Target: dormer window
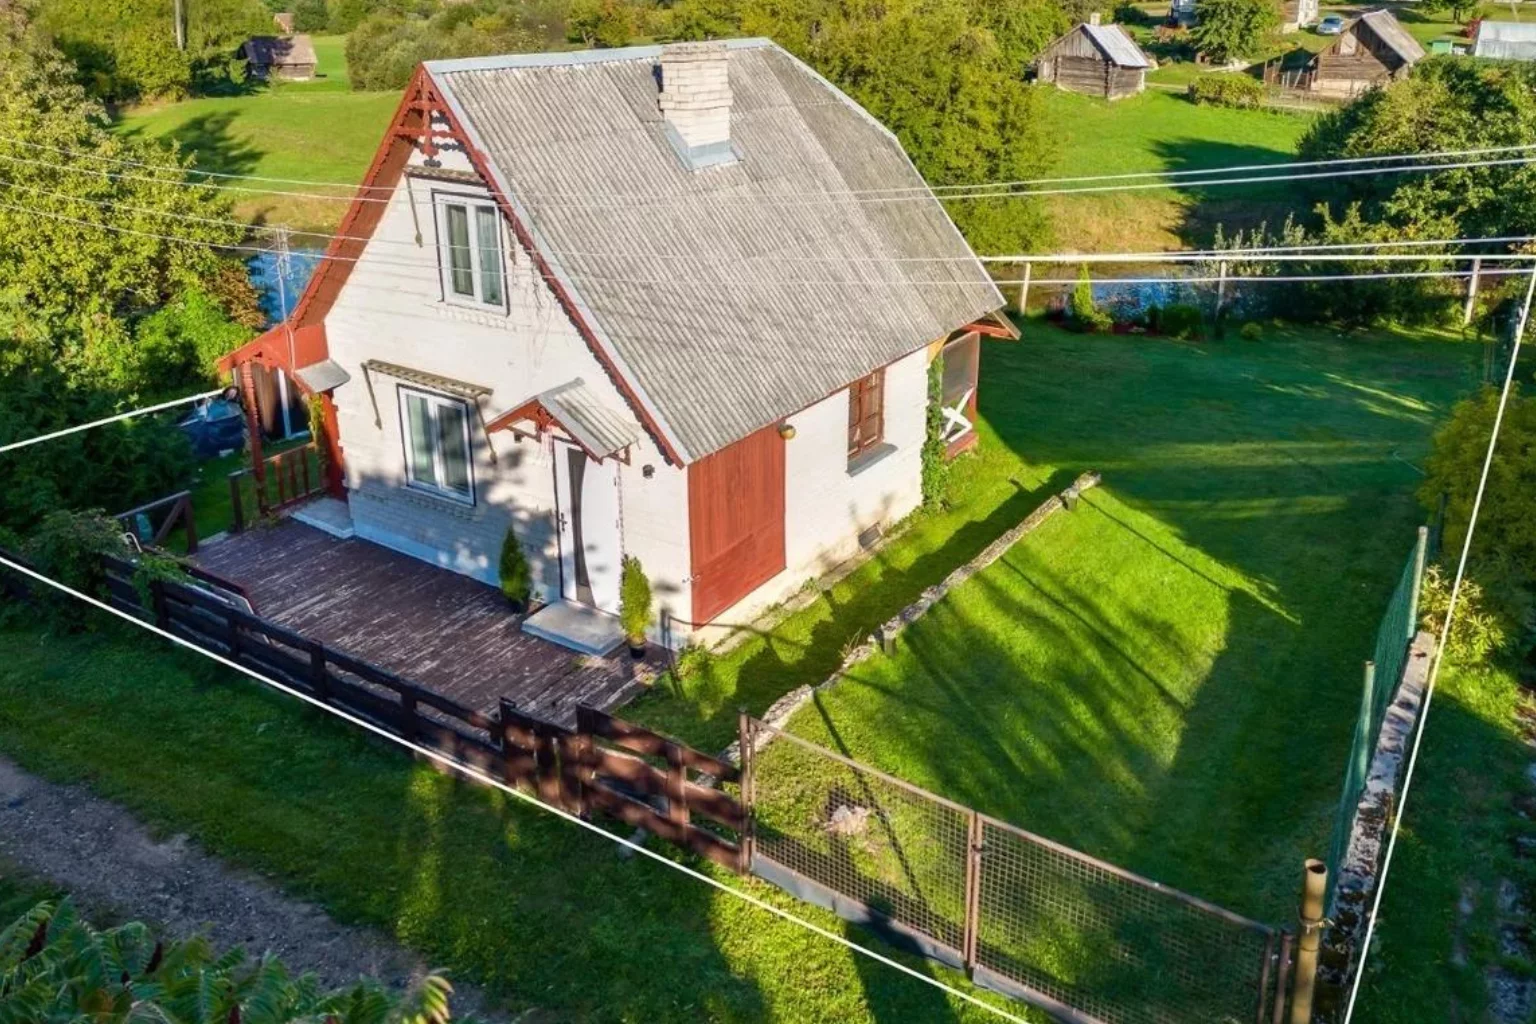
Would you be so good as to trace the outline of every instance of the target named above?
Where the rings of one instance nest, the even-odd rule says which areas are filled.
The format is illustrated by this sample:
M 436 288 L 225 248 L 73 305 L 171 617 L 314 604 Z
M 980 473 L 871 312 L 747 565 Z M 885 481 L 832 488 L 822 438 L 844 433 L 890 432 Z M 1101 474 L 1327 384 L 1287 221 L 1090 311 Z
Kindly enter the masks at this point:
M 443 293 L 446 300 L 457 304 L 506 310 L 501 213 L 493 202 L 461 195 L 437 193 L 435 199 L 439 259 Z

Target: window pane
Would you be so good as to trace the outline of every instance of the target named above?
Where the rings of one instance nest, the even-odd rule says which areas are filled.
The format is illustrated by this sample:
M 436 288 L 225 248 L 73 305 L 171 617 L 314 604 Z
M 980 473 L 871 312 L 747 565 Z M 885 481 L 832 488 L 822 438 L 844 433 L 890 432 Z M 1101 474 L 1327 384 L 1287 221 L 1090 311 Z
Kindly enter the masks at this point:
M 427 402 L 423 397 L 409 394 L 406 396 L 408 431 L 407 448 L 410 465 L 410 478 L 417 482 L 435 486 L 437 482 L 433 457 L 433 435 L 431 411 Z
M 447 489 L 467 496 L 470 490 L 469 475 L 469 455 L 466 438 L 466 409 L 456 402 L 437 405 L 437 424 L 444 479 L 441 484 Z
M 467 207 L 460 205 L 447 205 L 445 209 L 447 221 L 450 284 L 453 292 L 460 295 L 474 297 L 473 277 L 469 240 Z
M 481 300 L 488 304 L 498 305 L 502 303 L 502 262 L 500 248 L 500 214 L 494 207 L 478 207 L 476 211 L 481 285 Z

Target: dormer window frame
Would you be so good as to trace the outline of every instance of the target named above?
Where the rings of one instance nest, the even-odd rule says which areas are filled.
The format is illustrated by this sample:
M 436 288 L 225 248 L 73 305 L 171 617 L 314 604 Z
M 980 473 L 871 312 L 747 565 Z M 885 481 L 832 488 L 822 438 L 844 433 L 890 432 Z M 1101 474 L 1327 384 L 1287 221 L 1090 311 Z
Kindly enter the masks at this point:
M 497 203 L 486 193 L 436 189 L 431 192 L 441 297 L 445 303 L 466 308 L 503 314 L 508 312 L 508 277 L 506 268 L 507 234 L 504 217 Z

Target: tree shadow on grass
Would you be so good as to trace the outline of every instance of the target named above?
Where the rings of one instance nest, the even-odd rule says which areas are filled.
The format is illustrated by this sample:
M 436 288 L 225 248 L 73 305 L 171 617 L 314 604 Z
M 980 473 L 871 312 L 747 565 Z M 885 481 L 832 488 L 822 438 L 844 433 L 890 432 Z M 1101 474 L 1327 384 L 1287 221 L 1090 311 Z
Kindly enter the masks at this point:
M 195 170 L 223 175 L 243 175 L 251 173 L 265 154 L 264 150 L 249 141 L 236 138 L 231 130 L 237 115 L 229 110 L 198 115 L 155 137 L 160 141 L 177 143 L 184 154 L 195 155 Z M 126 130 L 122 133 L 134 138 L 148 135 L 141 126 Z
M 1312 204 L 1311 195 L 1292 183 L 1195 186 L 1178 189 L 1189 201 L 1182 207 L 1182 219 L 1176 231 L 1181 240 L 1191 248 L 1209 245 L 1219 224 L 1229 238 L 1238 229 L 1252 230 L 1267 221 L 1270 230 L 1278 230 L 1290 212 L 1300 221 L 1309 216 Z M 1227 143 L 1203 139 L 1170 137 L 1153 143 L 1152 149 L 1168 172 L 1200 171 L 1226 167 L 1253 167 L 1295 160 L 1294 154 L 1263 146 Z M 1254 170 L 1194 176 L 1208 180 L 1261 177 L 1274 171 Z M 1289 117 L 1293 115 L 1271 111 L 1270 117 Z

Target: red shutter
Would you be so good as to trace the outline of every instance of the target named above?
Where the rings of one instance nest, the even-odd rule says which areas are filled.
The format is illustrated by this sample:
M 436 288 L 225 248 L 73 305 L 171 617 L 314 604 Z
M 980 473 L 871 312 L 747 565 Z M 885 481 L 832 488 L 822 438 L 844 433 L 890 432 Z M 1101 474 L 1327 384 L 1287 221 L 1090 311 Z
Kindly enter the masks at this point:
M 785 568 L 785 443 L 775 424 L 689 466 L 688 473 L 693 620 L 698 626 L 707 623 Z

